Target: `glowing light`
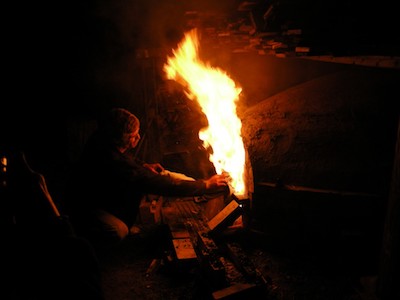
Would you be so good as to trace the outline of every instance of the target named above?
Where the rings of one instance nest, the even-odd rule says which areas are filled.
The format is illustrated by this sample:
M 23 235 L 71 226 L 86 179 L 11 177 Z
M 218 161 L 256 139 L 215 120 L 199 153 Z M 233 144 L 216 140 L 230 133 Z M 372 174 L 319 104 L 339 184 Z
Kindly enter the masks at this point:
M 173 50 L 173 56 L 168 58 L 164 68 L 167 78 L 178 82 L 187 88 L 186 93 L 189 99 L 196 100 L 200 105 L 208 120 L 208 127 L 202 129 L 199 133 L 199 138 L 203 141 L 203 145 L 207 148 L 211 148 L 210 160 L 213 164 L 217 173 L 228 172 L 232 180 L 230 184 L 233 191 L 236 195 L 244 195 L 246 192 L 244 173 L 245 163 L 245 151 L 241 134 L 242 124 L 236 113 L 236 103 L 242 90 L 223 70 L 211 66 L 201 61 L 198 56 L 199 43 L 197 30 L 193 29 L 185 34 L 183 41 L 179 44 L 177 49 Z

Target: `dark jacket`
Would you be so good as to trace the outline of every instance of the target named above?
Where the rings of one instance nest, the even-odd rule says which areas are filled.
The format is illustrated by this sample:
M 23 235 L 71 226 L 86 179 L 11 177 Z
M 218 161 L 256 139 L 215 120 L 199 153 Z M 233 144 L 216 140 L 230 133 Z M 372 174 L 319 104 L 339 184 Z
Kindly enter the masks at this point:
M 113 145 L 103 138 L 100 132 L 96 132 L 88 141 L 86 145 L 82 156 L 71 176 L 68 186 L 67 195 L 67 211 L 71 214 L 80 214 L 84 215 L 89 211 L 93 209 L 99 208 L 113 214 L 122 220 L 130 227 L 135 221 L 141 199 L 146 194 L 150 194 L 166 196 L 179 196 L 183 197 L 192 196 L 200 196 L 207 193 L 205 181 L 201 180 L 191 181 L 174 179 L 169 176 L 162 175 L 154 173 L 144 167 L 142 162 L 134 158 L 132 153 L 121 153 Z

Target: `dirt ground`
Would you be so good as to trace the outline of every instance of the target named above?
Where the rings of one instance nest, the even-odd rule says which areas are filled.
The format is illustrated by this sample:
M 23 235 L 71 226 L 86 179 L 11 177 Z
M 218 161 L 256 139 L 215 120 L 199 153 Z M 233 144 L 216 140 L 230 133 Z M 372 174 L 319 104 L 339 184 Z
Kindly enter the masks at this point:
M 246 233 L 242 232 L 231 237 L 231 241 L 239 244 L 265 279 L 265 284 L 248 294 L 237 293 L 230 296 L 225 299 L 245 299 L 243 298 L 280 300 L 299 299 L 326 299 L 372 300 L 377 299 L 375 295 L 375 286 L 376 276 L 367 272 L 362 273 L 351 263 L 347 263 L 355 259 L 327 249 L 317 251 L 316 246 L 310 246 L 307 250 L 296 248 L 289 244 L 277 246 L 272 243 L 268 245 L 268 238 L 260 232 L 253 230 Z M 107 300 L 149 299 L 153 300 L 184 299 L 213 299 L 212 289 L 197 260 L 183 263 L 176 260 L 171 262 L 164 258 L 154 256 L 154 237 L 151 232 L 139 234 L 128 239 L 123 246 L 107 257 L 103 257 L 100 261 L 102 271 L 104 292 Z M 278 248 L 282 246 L 287 249 Z

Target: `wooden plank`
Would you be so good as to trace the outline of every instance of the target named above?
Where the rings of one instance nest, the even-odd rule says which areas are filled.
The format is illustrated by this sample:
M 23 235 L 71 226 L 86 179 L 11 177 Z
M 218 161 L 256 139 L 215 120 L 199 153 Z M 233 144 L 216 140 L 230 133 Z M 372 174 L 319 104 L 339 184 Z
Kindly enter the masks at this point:
M 232 200 L 229 204 L 224 207 L 219 213 L 208 222 L 208 225 L 211 231 L 215 230 L 220 227 L 227 226 L 230 221 L 232 222 L 239 216 L 240 206 L 238 202 L 234 200 Z
M 192 259 L 197 258 L 197 256 L 192 243 L 190 239 L 186 238 L 184 239 L 174 239 L 172 240 L 177 258 L 181 260 Z
M 212 293 L 213 299 L 217 300 L 222 299 L 226 299 L 232 296 L 236 297 L 239 293 L 243 293 L 243 292 L 256 287 L 256 284 L 250 283 L 239 283 L 230 286 L 226 288 L 216 291 Z

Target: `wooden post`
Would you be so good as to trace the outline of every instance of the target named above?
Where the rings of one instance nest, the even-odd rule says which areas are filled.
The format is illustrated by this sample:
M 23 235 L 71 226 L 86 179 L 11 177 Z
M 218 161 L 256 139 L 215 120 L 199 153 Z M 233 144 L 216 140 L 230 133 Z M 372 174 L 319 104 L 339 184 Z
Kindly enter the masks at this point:
M 389 195 L 386 218 L 384 226 L 383 239 L 380 262 L 380 266 L 377 285 L 377 294 L 380 300 L 400 299 L 400 266 L 399 262 L 400 250 L 400 182 L 400 115 L 399 118 L 397 137 L 397 141 L 396 143 L 391 186 Z

